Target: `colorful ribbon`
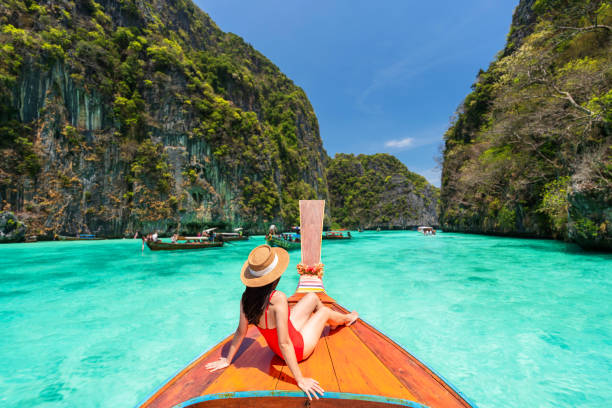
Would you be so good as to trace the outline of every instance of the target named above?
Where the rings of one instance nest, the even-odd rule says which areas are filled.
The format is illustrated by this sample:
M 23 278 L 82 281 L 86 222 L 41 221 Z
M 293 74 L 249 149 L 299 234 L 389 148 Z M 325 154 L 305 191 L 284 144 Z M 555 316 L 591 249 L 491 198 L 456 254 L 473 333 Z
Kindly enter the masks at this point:
M 320 263 L 313 266 L 307 266 L 302 263 L 297 264 L 297 268 L 299 275 L 312 275 L 316 276 L 320 279 L 322 279 L 324 272 L 323 270 L 324 264 Z

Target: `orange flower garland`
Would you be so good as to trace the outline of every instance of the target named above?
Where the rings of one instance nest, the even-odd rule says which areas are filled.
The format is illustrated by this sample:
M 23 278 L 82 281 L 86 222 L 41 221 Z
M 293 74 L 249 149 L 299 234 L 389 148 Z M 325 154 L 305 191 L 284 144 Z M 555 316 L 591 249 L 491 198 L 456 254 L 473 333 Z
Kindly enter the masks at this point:
M 313 266 L 307 266 L 302 263 L 297 264 L 297 268 L 299 275 L 314 275 L 318 277 L 320 279 L 322 279 L 324 273 L 323 269 L 324 265 L 325 264 L 319 263 Z

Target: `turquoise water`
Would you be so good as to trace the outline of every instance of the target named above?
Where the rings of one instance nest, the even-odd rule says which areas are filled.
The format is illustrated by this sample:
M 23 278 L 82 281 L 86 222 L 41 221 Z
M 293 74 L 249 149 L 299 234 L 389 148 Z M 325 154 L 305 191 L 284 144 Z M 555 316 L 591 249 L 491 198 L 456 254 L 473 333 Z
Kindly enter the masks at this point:
M 329 293 L 347 308 L 359 310 L 362 317 L 427 363 L 480 407 L 604 407 L 612 404 L 612 255 L 586 253 L 560 242 L 449 234 L 425 237 L 415 232 L 354 233 L 351 242 L 324 242 L 325 283 Z M 0 407 L 132 407 L 196 356 L 235 330 L 242 287 L 237 275 L 250 249 L 264 240 L 257 237 L 219 249 L 170 253 L 141 252 L 141 241 L 129 240 L 0 245 Z M 291 252 L 291 264 L 280 284 L 280 289 L 291 294 L 297 283 L 298 252 Z

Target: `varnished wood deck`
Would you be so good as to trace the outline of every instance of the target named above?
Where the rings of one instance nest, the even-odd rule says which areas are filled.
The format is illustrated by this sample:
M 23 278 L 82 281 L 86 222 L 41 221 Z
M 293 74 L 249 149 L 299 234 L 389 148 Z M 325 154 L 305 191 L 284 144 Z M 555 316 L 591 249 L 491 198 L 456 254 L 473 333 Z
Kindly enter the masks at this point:
M 303 375 L 317 379 L 328 394 L 343 393 L 378 396 L 414 402 L 431 408 L 444 407 L 471 407 L 468 403 L 441 379 L 415 358 L 371 326 L 359 319 L 352 327 L 341 327 L 333 331 L 326 328 L 320 341 L 312 355 L 299 364 Z M 197 397 L 223 393 L 233 396 L 245 392 L 247 397 L 254 391 L 295 391 L 294 398 L 273 397 L 274 406 L 294 406 L 286 403 L 280 404 L 282 400 L 299 401 L 298 406 L 303 406 L 306 397 L 301 393 L 283 360 L 273 353 L 255 327 L 250 325 L 246 338 L 232 364 L 220 372 L 210 373 L 204 368 L 205 364 L 226 354 L 231 336 L 197 359 L 150 397 L 141 407 L 148 408 L 167 408 L 192 400 L 190 406 L 206 407 L 219 406 L 248 406 L 247 399 L 229 400 L 198 401 Z M 357 405 L 354 400 L 334 400 L 333 406 L 342 406 L 344 402 L 351 406 L 383 406 L 381 402 L 361 400 Z M 313 401 L 313 405 L 324 406 L 332 401 Z M 347 312 L 340 306 L 334 303 L 328 305 L 337 310 Z M 258 398 L 259 404 L 264 401 Z

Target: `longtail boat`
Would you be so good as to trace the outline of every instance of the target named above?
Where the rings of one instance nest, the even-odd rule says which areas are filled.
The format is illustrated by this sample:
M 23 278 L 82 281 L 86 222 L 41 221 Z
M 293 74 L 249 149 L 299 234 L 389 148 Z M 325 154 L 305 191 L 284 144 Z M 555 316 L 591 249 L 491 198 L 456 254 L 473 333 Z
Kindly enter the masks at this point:
M 95 235 L 91 234 L 80 234 L 74 237 L 70 236 L 56 235 L 56 239 L 63 241 L 73 241 L 84 240 L 88 241 L 93 240 L 102 240 L 105 238 L 96 237 Z
M 301 236 L 295 233 L 284 233 L 277 235 L 270 235 L 270 234 L 266 236 L 266 243 L 273 247 L 280 247 L 286 250 L 292 250 L 301 248 Z
M 249 239 L 249 236 L 247 235 L 242 234 L 238 233 L 231 233 L 224 232 L 220 233 L 216 233 L 218 237 L 219 235 L 224 242 L 241 241 L 245 241 Z
M 424 235 L 435 235 L 436 233 L 435 229 L 431 227 L 427 226 L 421 226 L 416 230 Z
M 157 241 L 153 241 L 147 240 L 146 243 L 150 250 L 154 251 L 163 250 L 191 250 L 212 248 L 223 247 L 223 241 L 210 241 L 202 237 L 178 237 L 177 242 L 174 243 L 163 242 L 159 240 Z M 179 241 L 186 241 L 184 242 L 178 242 Z
M 139 404 L 141 408 L 189 407 L 193 408 L 262 406 L 269 407 L 372 407 L 405 406 L 416 408 L 470 408 L 470 404 L 463 396 L 438 375 L 392 340 L 359 318 L 353 325 L 332 330 L 327 326 L 312 355 L 298 364 L 303 375 L 318 380 L 325 392 L 321 399 L 310 401 L 298 387 L 284 361 L 273 353 L 255 326 L 251 325 L 243 342 L 231 365 L 223 370 L 212 373 L 206 370 L 205 364 L 227 354 L 232 335 L 198 357 Z M 324 201 L 300 201 L 302 241 L 301 254 L 302 264 L 308 267 L 319 267 L 320 261 Z M 289 303 L 295 303 L 308 292 L 315 292 L 327 306 L 343 313 L 348 312 L 326 293 L 321 277 L 302 273 L 295 294 L 289 298 Z
M 348 240 L 352 238 L 350 231 L 327 231 L 323 233 L 322 238 L 324 240 Z

